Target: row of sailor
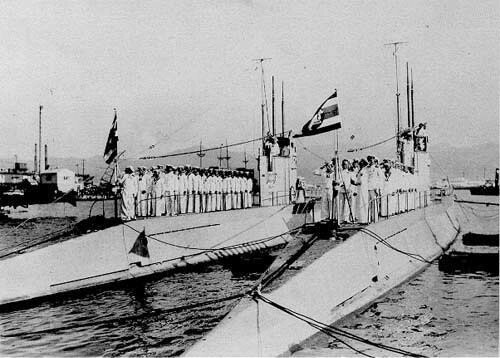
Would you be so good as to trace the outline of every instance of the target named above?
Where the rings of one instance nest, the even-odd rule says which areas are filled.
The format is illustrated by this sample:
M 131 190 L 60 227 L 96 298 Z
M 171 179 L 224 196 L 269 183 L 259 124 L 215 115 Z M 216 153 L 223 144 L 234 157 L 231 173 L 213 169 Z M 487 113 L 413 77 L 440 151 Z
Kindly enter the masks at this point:
M 187 213 L 197 213 L 248 208 L 252 206 L 253 194 L 253 179 L 250 172 L 222 170 L 218 169 L 201 169 L 189 167 L 176 167 L 159 165 L 148 170 L 144 167 L 139 167 L 135 173 L 132 167 L 127 167 L 123 176 L 120 180 L 122 191 L 122 211 L 121 216 L 123 220 L 133 220 L 138 216 L 143 217 L 150 216 L 175 215 Z
M 423 183 L 421 177 L 412 173 L 412 169 L 386 159 L 379 163 L 378 158 L 369 155 L 367 159 L 353 160 L 352 163 L 346 159 L 342 161 L 342 168 L 336 183 L 334 177 L 334 160 L 315 171 L 315 174 L 323 176 L 324 180 L 322 199 L 322 218 L 332 217 L 334 211 L 335 195 L 339 193 L 339 204 L 340 222 L 357 222 L 361 223 L 376 222 L 380 216 L 388 216 L 411 210 L 422 204 L 422 200 L 426 200 L 421 193 L 428 189 Z

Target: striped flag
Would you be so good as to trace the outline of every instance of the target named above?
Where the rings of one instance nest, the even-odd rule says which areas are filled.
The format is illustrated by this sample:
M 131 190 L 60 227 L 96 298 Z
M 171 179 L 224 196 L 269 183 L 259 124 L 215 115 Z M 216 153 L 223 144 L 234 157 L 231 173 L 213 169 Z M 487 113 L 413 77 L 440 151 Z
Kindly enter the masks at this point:
M 104 157 L 105 162 L 108 164 L 112 163 L 115 158 L 116 158 L 118 149 L 117 148 L 118 139 L 117 132 L 117 115 L 115 110 L 115 112 L 114 119 L 112 125 L 111 129 L 110 129 L 106 145 L 103 157 Z
M 339 111 L 337 97 L 337 91 L 336 91 L 324 101 L 315 112 L 311 119 L 303 126 L 300 133 L 293 135 L 294 138 L 314 135 L 323 133 L 341 128 L 341 123 L 339 115 Z

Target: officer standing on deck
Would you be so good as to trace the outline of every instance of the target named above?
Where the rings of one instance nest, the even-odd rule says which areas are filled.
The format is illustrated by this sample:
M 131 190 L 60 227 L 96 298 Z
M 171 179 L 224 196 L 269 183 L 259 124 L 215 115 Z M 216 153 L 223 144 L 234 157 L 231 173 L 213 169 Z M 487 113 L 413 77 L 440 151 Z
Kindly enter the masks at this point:
M 321 219 L 333 219 L 333 189 L 334 171 L 333 163 L 326 163 L 321 167 L 313 172 L 315 173 L 313 174 L 322 176 L 323 180 L 321 208 Z
M 340 196 L 339 200 L 340 222 L 352 222 L 353 218 L 352 195 L 352 182 L 355 181 L 350 170 L 350 162 L 345 158 L 342 162 L 342 169 L 340 173 Z
M 137 180 L 134 175 L 133 167 L 129 166 L 130 167 L 125 168 L 125 173 L 119 181 L 119 185 L 121 186 L 121 216 L 122 220 L 126 221 L 135 220 L 135 200 L 138 188 L 137 187 Z

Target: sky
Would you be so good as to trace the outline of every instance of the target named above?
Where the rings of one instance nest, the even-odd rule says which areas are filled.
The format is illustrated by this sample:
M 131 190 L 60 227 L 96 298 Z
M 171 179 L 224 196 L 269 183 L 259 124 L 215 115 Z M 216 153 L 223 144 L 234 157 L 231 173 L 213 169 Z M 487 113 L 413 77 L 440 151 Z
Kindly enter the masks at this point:
M 427 122 L 431 142 L 459 147 L 499 141 L 499 52 L 500 6 L 498 1 L 228 1 L 221 0 L 204 1 L 19 1 L 0 2 L 0 80 L 0 152 L 2 157 L 19 157 L 32 162 L 34 145 L 38 140 L 38 108 L 42 104 L 43 142 L 48 144 L 50 157 L 86 157 L 102 155 L 115 108 L 118 114 L 119 147 L 128 158 L 166 153 L 195 145 L 213 146 L 260 137 L 261 71 L 254 59 L 266 57 L 264 65 L 269 107 L 271 75 L 276 77 L 277 116 L 280 120 L 280 85 L 284 81 L 286 129 L 299 129 L 311 116 L 319 104 L 337 88 L 343 129 L 339 132 L 341 149 L 374 143 L 394 135 L 396 118 L 395 89 L 396 82 L 393 49 L 385 43 L 405 41 L 398 51 L 402 122 L 406 124 L 406 60 L 413 70 L 415 93 L 415 122 Z M 333 143 L 334 133 L 303 139 L 304 146 Z M 258 147 L 250 144 L 246 150 L 255 153 Z

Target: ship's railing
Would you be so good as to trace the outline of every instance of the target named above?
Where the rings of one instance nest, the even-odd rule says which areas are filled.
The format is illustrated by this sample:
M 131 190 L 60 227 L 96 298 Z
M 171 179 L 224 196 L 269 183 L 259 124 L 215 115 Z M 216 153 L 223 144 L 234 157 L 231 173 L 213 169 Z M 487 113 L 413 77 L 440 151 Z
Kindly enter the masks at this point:
M 176 215 L 188 213 L 199 213 L 219 211 L 224 211 L 236 209 L 243 209 L 252 207 L 254 200 L 254 192 L 237 192 L 201 193 L 167 194 L 155 196 L 150 193 L 141 195 L 147 196 L 143 198 L 136 197 L 135 204 L 136 216 L 141 217 L 153 217 L 165 215 Z
M 423 191 L 409 190 L 407 191 L 400 191 L 380 196 L 380 195 L 368 201 L 367 216 L 366 218 L 358 218 L 359 222 L 373 223 L 401 214 L 429 206 L 430 202 L 430 190 Z
M 267 197 L 261 199 L 261 206 L 271 206 L 286 205 L 291 203 L 295 198 L 294 194 L 290 191 L 271 191 L 273 192 L 269 192 Z

